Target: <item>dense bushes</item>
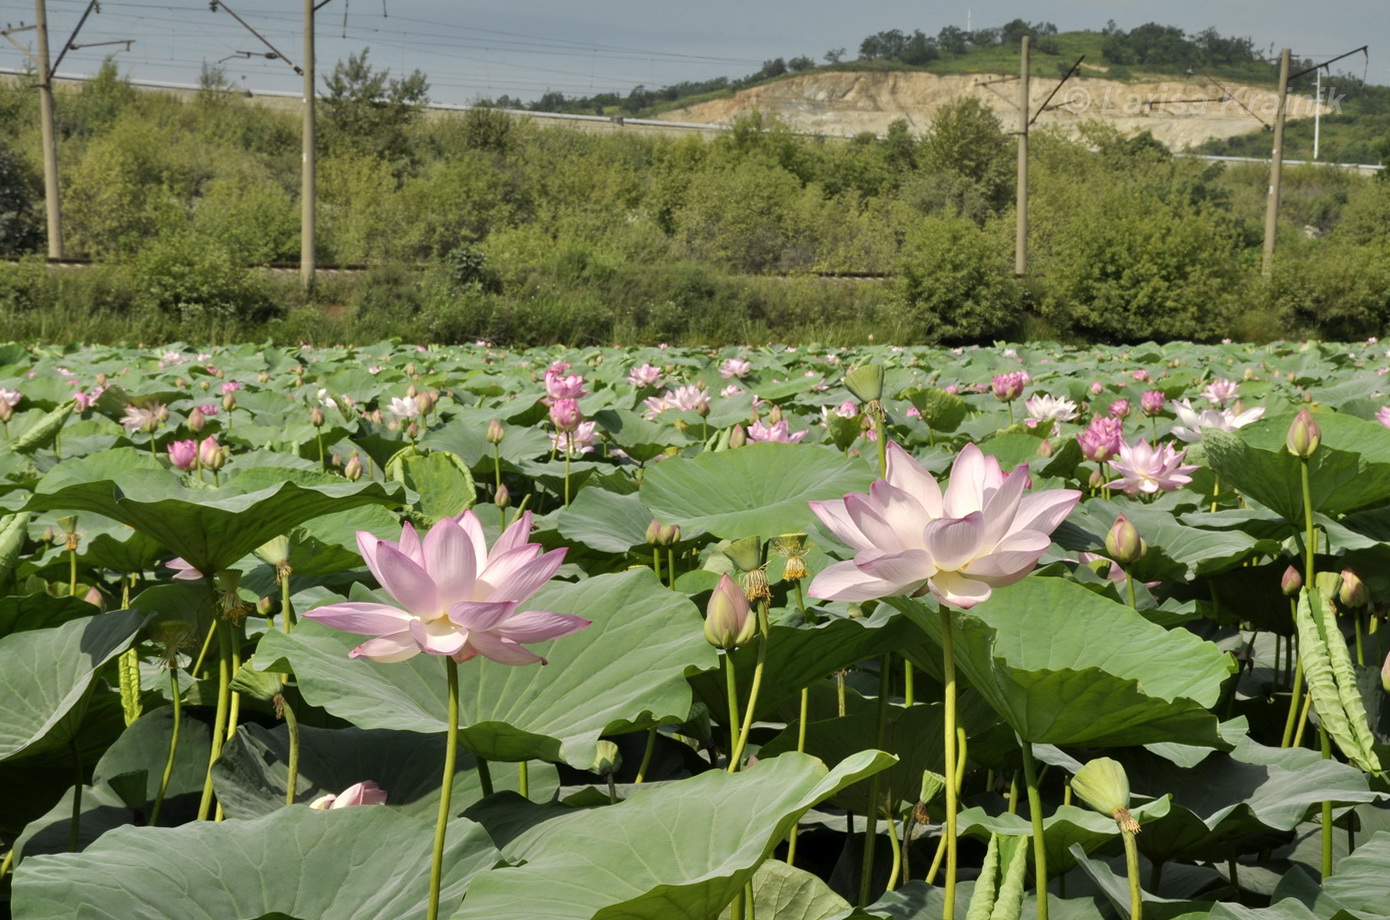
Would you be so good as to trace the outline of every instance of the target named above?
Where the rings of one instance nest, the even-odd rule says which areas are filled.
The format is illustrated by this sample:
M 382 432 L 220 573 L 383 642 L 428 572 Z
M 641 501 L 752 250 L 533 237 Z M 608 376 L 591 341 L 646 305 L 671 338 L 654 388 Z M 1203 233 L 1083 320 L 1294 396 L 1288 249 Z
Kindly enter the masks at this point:
M 1267 283 L 1258 272 L 1266 171 L 1254 164 L 1230 168 L 1179 158 L 1152 142 L 1096 126 L 1075 139 L 1041 131 L 1032 135 L 1030 277 L 1012 277 L 1015 144 L 990 111 L 968 98 L 945 110 L 921 139 L 901 121 L 884 138 L 806 139 L 759 115 L 710 140 L 543 129 L 489 107 L 437 119 L 397 118 L 382 122 L 383 143 L 333 142 L 320 155 L 318 258 L 369 269 L 301 295 L 294 280 L 245 266 L 296 258 L 299 246 L 298 144 L 294 118 L 210 88 L 191 103 L 133 91 L 109 74 L 78 92 L 60 94 L 65 222 L 69 255 L 101 258 L 100 268 L 50 274 L 31 261 L 0 270 L 0 307 L 11 335 L 74 338 L 271 337 L 320 341 L 398 336 L 447 342 L 486 340 L 519 344 L 747 339 L 970 341 L 1034 332 L 1108 341 L 1245 336 L 1382 334 L 1390 318 L 1390 184 L 1323 170 L 1288 169 L 1278 270 Z M 17 128 L 0 157 L 0 227 L 11 250 L 38 252 L 42 205 L 31 95 L 0 85 L 0 108 Z M 821 280 L 814 273 L 881 274 L 887 279 Z

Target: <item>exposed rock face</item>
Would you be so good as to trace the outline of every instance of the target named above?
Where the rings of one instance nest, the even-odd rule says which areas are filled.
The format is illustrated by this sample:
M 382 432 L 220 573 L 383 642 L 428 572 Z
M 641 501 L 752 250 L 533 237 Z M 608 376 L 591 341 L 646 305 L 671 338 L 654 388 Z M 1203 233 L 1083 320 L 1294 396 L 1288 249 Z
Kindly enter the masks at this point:
M 775 115 L 799 131 L 849 136 L 868 131 L 882 136 L 894 119 L 905 119 L 915 135 L 925 131 L 939 107 L 971 95 L 995 110 L 1008 131 L 1016 125 L 1017 81 L 993 74 L 936 75 L 920 72 L 825 72 L 799 76 L 741 92 L 729 98 L 710 101 L 666 113 L 658 118 L 678 122 L 726 124 L 755 109 Z M 1272 124 L 1278 97 L 1272 88 L 1227 84 L 1224 88 L 1198 80 L 1138 84 L 1086 77 L 1072 79 L 1059 91 L 1036 121 L 1035 126 L 1058 126 L 1071 132 L 1086 120 L 1103 119 L 1128 135 L 1150 130 L 1155 138 L 1177 151 L 1211 138 L 1228 137 L 1262 130 L 1261 122 Z M 1055 78 L 1034 77 L 1029 85 L 1032 110 L 1037 111 L 1057 83 Z M 1317 106 L 1310 97 L 1289 95 L 1288 118 L 1312 117 Z

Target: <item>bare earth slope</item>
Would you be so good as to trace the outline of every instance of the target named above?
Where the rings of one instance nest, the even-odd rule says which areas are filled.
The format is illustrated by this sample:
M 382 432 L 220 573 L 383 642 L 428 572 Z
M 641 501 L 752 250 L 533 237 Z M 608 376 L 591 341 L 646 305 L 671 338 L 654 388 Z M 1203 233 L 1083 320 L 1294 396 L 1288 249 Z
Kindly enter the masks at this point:
M 726 124 L 754 110 L 776 115 L 797 131 L 837 135 L 884 134 L 895 119 L 906 119 L 914 135 L 923 132 L 940 106 L 974 96 L 994 110 L 1009 131 L 1016 126 L 1018 83 L 993 74 L 939 75 L 920 72 L 822 72 L 799 76 L 739 92 L 733 96 L 667 112 L 658 118 L 675 122 Z M 1199 81 L 1134 84 L 1095 78 L 1073 78 L 1060 90 L 1034 124 L 1073 131 L 1084 121 L 1098 119 L 1111 123 L 1127 136 L 1150 130 L 1155 138 L 1176 151 L 1212 138 L 1224 138 L 1261 130 L 1261 122 L 1272 124 L 1278 96 L 1272 89 L 1229 84 L 1223 88 Z M 1058 81 L 1034 77 L 1030 84 L 1031 109 L 1036 112 Z M 1288 118 L 1312 117 L 1316 106 L 1310 97 L 1289 95 Z

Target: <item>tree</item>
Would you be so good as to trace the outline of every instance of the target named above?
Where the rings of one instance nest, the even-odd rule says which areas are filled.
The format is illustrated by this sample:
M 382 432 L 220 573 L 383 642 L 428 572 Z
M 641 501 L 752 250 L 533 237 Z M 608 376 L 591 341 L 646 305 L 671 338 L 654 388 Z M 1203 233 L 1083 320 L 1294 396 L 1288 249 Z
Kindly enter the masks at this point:
M 966 98 L 956 103 L 944 106 L 938 111 L 920 146 L 921 151 L 920 162 L 926 171 L 945 175 L 956 174 L 977 186 L 991 207 L 996 209 L 1004 206 L 1013 198 L 1014 165 L 1016 158 L 1013 144 L 1004 133 L 998 117 L 976 98 Z
M 835 65 L 841 63 L 847 51 L 844 47 L 836 49 L 831 49 L 825 53 L 824 58 L 828 64 Z
M 793 72 L 802 72 L 812 69 L 816 66 L 814 61 L 808 56 L 798 56 L 791 59 L 787 62 L 787 68 Z
M 328 93 L 322 98 L 326 116 L 324 142 L 329 150 L 344 149 L 394 162 L 412 158 L 408 131 L 418 119 L 428 99 L 429 83 L 418 69 L 406 78 L 390 78 L 389 70 L 375 71 L 367 61 L 369 48 L 359 54 L 349 54 L 347 61 L 340 61 L 324 82 Z

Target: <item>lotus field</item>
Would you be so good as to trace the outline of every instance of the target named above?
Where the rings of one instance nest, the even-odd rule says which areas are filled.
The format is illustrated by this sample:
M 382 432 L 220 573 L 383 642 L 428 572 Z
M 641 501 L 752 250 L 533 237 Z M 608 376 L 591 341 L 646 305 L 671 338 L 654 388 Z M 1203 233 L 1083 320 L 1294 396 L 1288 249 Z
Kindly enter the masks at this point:
M 1192 917 L 1353 920 L 1390 919 L 1390 642 L 1390 352 L 1373 340 L 1355 345 L 903 348 L 649 348 L 525 351 L 412 347 L 163 349 L 0 347 L 0 871 L 11 914 L 20 920 L 517 918 L 1070 920 Z

